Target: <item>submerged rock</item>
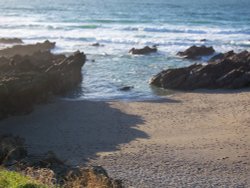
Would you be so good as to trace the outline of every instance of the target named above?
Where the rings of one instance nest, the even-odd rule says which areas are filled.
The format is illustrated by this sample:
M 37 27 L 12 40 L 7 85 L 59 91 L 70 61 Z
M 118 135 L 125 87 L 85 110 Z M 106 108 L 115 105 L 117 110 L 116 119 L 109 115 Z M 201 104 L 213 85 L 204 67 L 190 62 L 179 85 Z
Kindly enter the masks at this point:
M 81 69 L 85 62 L 86 58 L 84 54 L 79 51 L 68 57 L 64 55 L 55 55 L 48 51 L 55 43 L 44 42 L 46 43 L 39 44 L 37 48 L 34 47 L 32 55 L 14 55 L 10 57 L 0 57 L 0 119 L 9 116 L 7 115 L 24 114 L 31 112 L 34 104 L 40 103 L 48 100 L 49 97 L 54 94 L 61 94 L 75 87 L 82 80 Z M 22 54 L 32 47 L 32 45 L 25 46 L 18 46 L 18 50 Z M 9 48 L 6 50 L 11 52 L 11 51 L 17 47 Z M 40 49 L 46 50 L 44 52 Z
M 186 67 L 182 68 L 165 70 L 161 72 L 155 76 L 151 79 L 150 84 L 163 88 L 185 90 L 190 90 L 202 88 L 211 89 L 218 89 L 220 88 L 235 89 L 247 87 L 250 87 L 250 52 L 244 51 L 237 54 L 230 52 L 226 53 L 215 59 L 218 60 L 210 63 L 206 65 L 196 64 Z
M 135 87 L 132 86 L 125 86 L 118 89 L 121 91 L 129 91 Z
M 141 49 L 137 49 L 133 48 L 128 52 L 135 55 L 142 55 L 151 53 L 156 52 L 157 52 L 157 48 L 155 47 L 150 48 L 149 46 L 145 46 L 145 47 Z
M 195 46 L 192 46 L 186 50 L 182 52 L 178 52 L 177 55 L 184 57 L 188 59 L 198 59 L 202 56 L 206 56 L 211 55 L 216 51 L 213 48 L 213 47 L 200 46 L 200 47 L 193 45 Z

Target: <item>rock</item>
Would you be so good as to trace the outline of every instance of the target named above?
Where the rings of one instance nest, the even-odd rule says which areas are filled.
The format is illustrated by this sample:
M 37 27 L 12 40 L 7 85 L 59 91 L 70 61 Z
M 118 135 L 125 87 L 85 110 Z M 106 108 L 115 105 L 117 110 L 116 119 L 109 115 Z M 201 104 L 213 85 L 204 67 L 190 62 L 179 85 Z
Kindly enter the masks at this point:
M 19 137 L 14 137 L 10 135 L 2 135 L 4 136 L 0 136 L 0 165 L 6 166 L 27 156 L 27 151 L 24 146 L 24 140 Z
M 26 114 L 32 111 L 34 104 L 38 104 L 46 101 L 53 95 L 61 95 L 79 84 L 82 78 L 81 69 L 85 62 L 86 56 L 79 51 L 68 57 L 64 55 L 55 55 L 48 51 L 40 51 L 41 47 L 36 49 L 39 50 L 31 54 L 33 55 L 16 55 L 9 57 L 0 57 L 0 118 L 6 117 L 9 115 Z M 19 46 L 21 52 L 27 50 L 27 46 L 23 46 L 24 50 Z M 45 42 L 47 47 L 52 43 Z M 44 47 L 43 49 L 49 49 Z
M 206 39 L 201 39 L 200 42 L 206 42 L 208 40 Z
M 100 44 L 100 43 L 94 43 L 90 45 L 96 47 L 105 46 Z
M 231 51 L 221 55 L 216 62 L 212 62 L 206 65 L 195 64 L 188 67 L 181 68 L 175 69 L 171 69 L 163 71 L 158 74 L 151 79 L 150 84 L 163 88 L 183 90 L 190 90 L 202 88 L 211 89 L 217 89 L 221 88 L 228 89 L 237 89 L 246 87 L 250 87 L 250 52 L 244 51 L 240 53 L 236 54 Z
M 121 91 L 129 91 L 135 87 L 132 86 L 125 86 L 118 89 Z
M 161 45 L 159 44 L 155 44 L 151 46 L 154 48 L 156 48 Z
M 17 45 L 10 48 L 8 48 L 0 50 L 0 56 L 11 57 L 17 55 L 21 55 L 23 56 L 28 55 L 32 55 L 33 53 L 40 52 L 49 51 L 55 47 L 55 43 L 47 40 L 45 42 L 41 43 L 32 44 L 26 45 Z
M 208 62 L 215 62 L 222 61 L 222 59 L 226 58 L 230 58 L 228 57 L 235 55 L 234 51 L 227 51 L 229 52 L 222 54 L 224 53 L 219 53 L 212 57 Z
M 145 47 L 141 49 L 137 49 L 133 48 L 128 52 L 135 55 L 140 55 L 147 54 L 155 52 L 157 52 L 157 48 L 155 47 L 150 48 L 149 46 L 145 46 Z
M 24 43 L 23 42 L 21 39 L 17 38 L 0 38 L 0 43 L 7 44 Z
M 177 55 L 184 57 L 188 59 L 198 59 L 202 56 L 206 56 L 211 55 L 216 51 L 212 48 L 214 47 L 199 46 L 201 47 L 196 46 L 192 46 L 183 52 L 178 52 Z

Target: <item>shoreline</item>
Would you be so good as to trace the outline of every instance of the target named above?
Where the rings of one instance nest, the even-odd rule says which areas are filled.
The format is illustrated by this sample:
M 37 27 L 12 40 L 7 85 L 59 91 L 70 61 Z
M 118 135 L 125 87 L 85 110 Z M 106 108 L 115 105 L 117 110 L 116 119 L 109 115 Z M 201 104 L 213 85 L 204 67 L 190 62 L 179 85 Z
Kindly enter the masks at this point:
M 38 105 L 30 115 L 11 117 L 0 122 L 0 129 L 2 133 L 11 133 L 25 138 L 29 152 L 38 154 L 52 150 L 62 159 L 74 165 L 100 165 L 104 167 L 111 177 L 123 180 L 125 186 L 143 187 L 186 186 L 231 186 L 246 187 L 250 185 L 248 178 L 250 174 L 250 129 L 249 124 L 250 100 L 250 93 L 248 89 L 226 92 L 219 90 L 208 92 L 182 92 L 174 94 L 164 100 L 131 102 L 120 102 L 114 101 L 110 102 L 76 101 L 65 101 L 60 99 L 50 104 Z

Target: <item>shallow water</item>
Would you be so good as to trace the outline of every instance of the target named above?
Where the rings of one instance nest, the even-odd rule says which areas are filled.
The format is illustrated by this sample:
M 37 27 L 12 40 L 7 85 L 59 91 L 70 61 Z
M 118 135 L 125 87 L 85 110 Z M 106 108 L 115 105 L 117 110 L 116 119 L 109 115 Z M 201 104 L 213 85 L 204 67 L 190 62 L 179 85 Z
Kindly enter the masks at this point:
M 35 0 L 31 2 L 27 0 L 1 0 L 0 5 L 0 37 L 21 37 L 27 44 L 48 39 L 58 43 L 54 53 L 69 52 L 79 50 L 84 51 L 89 59 L 83 69 L 84 78 L 81 86 L 67 96 L 71 98 L 101 100 L 119 99 L 130 100 L 139 100 L 157 98 L 160 92 L 149 86 L 148 81 L 153 75 L 164 69 L 169 68 L 186 66 L 194 62 L 181 59 L 175 56 L 178 51 L 183 50 L 192 45 L 212 45 L 218 53 L 230 50 L 240 51 L 245 50 L 250 50 L 250 0 L 205 0 L 201 2 L 197 0 L 156 0 L 146 0 L 142 1 L 134 0 L 105 0 L 101 1 L 93 0 L 74 0 L 70 2 L 65 0 Z M 158 43 L 160 52 L 146 56 L 132 56 L 127 53 L 132 46 L 137 48 Z M 133 90 L 125 92 L 118 89 L 124 86 L 133 86 Z M 104 47 L 94 47 L 89 45 L 98 41 Z M 200 39 L 208 39 L 202 43 Z

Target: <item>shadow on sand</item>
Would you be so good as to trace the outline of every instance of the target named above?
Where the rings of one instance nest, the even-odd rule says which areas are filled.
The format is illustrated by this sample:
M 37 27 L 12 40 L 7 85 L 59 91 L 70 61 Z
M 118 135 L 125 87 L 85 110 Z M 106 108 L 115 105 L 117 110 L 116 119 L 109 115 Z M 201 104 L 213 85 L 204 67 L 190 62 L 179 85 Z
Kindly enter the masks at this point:
M 79 101 L 60 101 L 50 104 L 38 106 L 34 112 L 28 115 L 24 116 L 11 117 L 0 122 L 0 134 L 13 134 L 25 138 L 28 151 L 32 154 L 41 154 L 50 150 L 55 152 L 58 156 L 60 158 L 67 161 L 72 165 L 85 164 L 89 158 L 94 158 L 98 152 L 108 152 L 117 150 L 120 144 L 127 143 L 138 138 L 148 138 L 148 135 L 134 128 L 136 126 L 144 123 L 143 119 L 137 116 L 124 113 L 117 109 L 111 107 L 109 103 L 103 102 Z

